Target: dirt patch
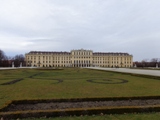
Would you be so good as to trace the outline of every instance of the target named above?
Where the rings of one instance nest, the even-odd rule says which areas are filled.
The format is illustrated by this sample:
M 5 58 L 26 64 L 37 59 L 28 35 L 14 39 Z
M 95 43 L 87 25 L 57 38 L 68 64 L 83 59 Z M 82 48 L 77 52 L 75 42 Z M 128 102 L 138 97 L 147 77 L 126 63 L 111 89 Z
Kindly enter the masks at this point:
M 15 111 L 38 110 L 63 110 L 73 108 L 88 108 L 105 107 L 112 107 L 129 106 L 147 106 L 160 105 L 160 99 L 147 99 L 145 100 L 121 100 L 111 101 L 113 100 L 105 101 L 91 101 L 75 102 L 53 102 L 45 103 L 45 102 L 29 104 L 12 104 L 8 106 L 8 107 L 3 110 L 3 112 Z

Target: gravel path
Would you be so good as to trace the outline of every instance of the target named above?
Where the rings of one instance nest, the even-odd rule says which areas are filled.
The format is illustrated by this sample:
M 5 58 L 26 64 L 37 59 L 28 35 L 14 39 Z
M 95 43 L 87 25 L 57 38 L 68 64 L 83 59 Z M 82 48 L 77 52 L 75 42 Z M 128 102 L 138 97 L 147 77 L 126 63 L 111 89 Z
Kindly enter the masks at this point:
M 30 110 L 59 110 L 71 108 L 85 108 L 102 107 L 110 107 L 117 106 L 115 107 L 122 106 L 147 106 L 156 105 L 160 105 L 160 99 L 150 99 L 148 100 L 126 100 L 110 101 L 95 101 L 79 102 L 56 102 L 44 103 L 28 104 L 21 104 L 15 105 L 13 104 L 8 107 L 5 111 L 7 112 L 8 111 L 16 111 L 23 110 L 21 111 Z
M 160 70 L 150 70 L 136 69 L 122 68 L 108 68 L 94 67 L 86 67 L 89 69 L 95 69 L 102 70 L 111 71 L 120 72 L 129 73 L 133 73 L 145 75 L 159 76 L 160 76 Z

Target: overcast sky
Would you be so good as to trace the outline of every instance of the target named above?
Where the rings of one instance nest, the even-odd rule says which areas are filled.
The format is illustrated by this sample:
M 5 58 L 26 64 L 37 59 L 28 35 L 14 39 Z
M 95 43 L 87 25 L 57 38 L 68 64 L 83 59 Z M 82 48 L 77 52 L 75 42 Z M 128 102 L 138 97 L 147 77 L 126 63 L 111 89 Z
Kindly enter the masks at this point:
M 11 56 L 18 54 L 24 54 L 33 51 L 69 51 L 73 49 L 87 49 L 92 50 L 95 52 L 126 52 L 133 55 L 134 61 L 142 61 L 143 59 L 160 58 L 160 0 L 0 0 L 0 49 L 4 51 L 6 55 Z

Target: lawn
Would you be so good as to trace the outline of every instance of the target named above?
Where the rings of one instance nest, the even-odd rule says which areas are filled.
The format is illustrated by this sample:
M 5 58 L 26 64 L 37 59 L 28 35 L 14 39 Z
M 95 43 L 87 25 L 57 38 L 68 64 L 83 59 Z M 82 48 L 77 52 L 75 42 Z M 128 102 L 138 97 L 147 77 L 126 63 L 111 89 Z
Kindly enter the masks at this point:
M 48 119 L 44 118 L 36 119 L 22 119 L 25 120 L 159 120 L 160 116 L 160 113 L 148 113 L 144 114 L 145 113 L 141 114 L 130 114 L 116 115 L 118 114 L 112 115 L 104 115 L 88 116 L 81 116 L 65 117 L 49 118 Z
M 103 71 L 94 70 L 78 68 L 67 68 L 63 69 L 55 70 L 31 69 L 24 69 L 8 70 L 4 70 L 0 71 L 0 108 L 7 102 L 12 100 L 27 99 L 42 99 L 65 98 L 76 98 L 97 97 L 117 97 L 124 96 L 122 97 L 131 96 L 151 96 L 160 95 L 160 80 L 153 79 L 134 76 L 118 73 Z M 24 79 L 13 84 L 5 85 L 1 84 L 22 78 Z M 105 116 L 109 119 L 117 120 L 122 118 L 114 118 L 109 116 Z M 90 119 L 89 115 L 88 117 L 82 117 L 85 119 Z M 99 116 L 95 116 L 94 118 L 98 120 Z M 106 119 L 102 115 L 102 120 Z M 139 115 L 144 117 L 148 114 L 143 115 Z M 68 120 L 72 120 L 72 118 L 67 118 Z M 160 116 L 157 112 L 156 115 Z M 130 114 L 124 116 L 130 116 Z M 74 119 L 80 119 L 79 117 Z M 152 116 L 152 114 L 148 116 Z M 120 117 L 122 116 L 117 115 Z

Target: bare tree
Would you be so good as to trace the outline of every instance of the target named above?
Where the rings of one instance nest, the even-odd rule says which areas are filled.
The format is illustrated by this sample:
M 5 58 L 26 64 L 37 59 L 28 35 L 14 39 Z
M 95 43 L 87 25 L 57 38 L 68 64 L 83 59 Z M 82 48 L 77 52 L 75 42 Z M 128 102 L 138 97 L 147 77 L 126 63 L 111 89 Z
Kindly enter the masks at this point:
M 7 58 L 4 52 L 0 49 L 0 66 L 3 66 L 3 61 L 6 60 L 7 60 Z
M 158 58 L 153 58 L 152 57 L 151 62 L 157 63 L 159 60 Z
M 158 64 L 160 63 L 160 58 L 152 58 L 150 63 L 151 63 L 153 67 L 154 65 L 154 67 Z
M 142 59 L 141 65 L 142 63 L 142 67 L 146 67 L 147 65 L 147 63 L 148 59 L 144 59 L 143 61 Z
M 0 49 L 0 61 L 5 59 L 6 57 L 4 52 Z
M 24 55 L 20 54 L 21 55 L 17 55 L 11 60 L 14 61 L 14 65 L 17 67 L 19 67 L 21 63 L 24 64 L 25 59 Z

